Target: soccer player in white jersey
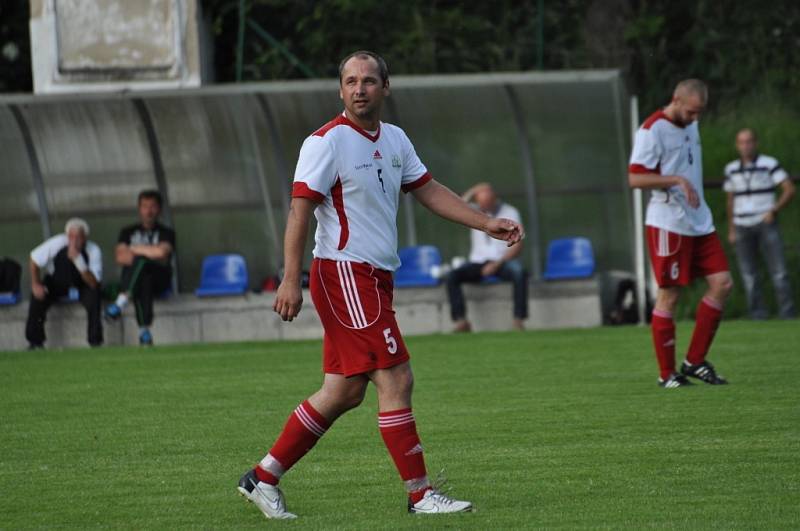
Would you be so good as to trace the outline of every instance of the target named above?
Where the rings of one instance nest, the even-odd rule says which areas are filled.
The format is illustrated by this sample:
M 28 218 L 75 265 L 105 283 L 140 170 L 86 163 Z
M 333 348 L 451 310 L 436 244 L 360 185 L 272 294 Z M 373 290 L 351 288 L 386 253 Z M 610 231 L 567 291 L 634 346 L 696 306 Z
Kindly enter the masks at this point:
M 390 93 L 387 64 L 374 52 L 358 51 L 345 58 L 340 65 L 340 95 L 346 110 L 304 140 L 297 165 L 284 243 L 285 274 L 276 295 L 274 310 L 286 321 L 292 321 L 302 308 L 301 267 L 310 217 L 313 213 L 317 220 L 310 284 L 311 295 L 325 331 L 323 343 L 323 386 L 294 410 L 277 440 L 262 461 L 240 479 L 238 490 L 269 518 L 295 518 L 286 508 L 283 496 L 277 485 L 282 475 L 305 455 L 338 417 L 361 403 L 369 382 L 375 384 L 379 404 L 378 425 L 384 441 L 408 492 L 408 512 L 433 513 L 470 511 L 472 504 L 449 497 L 429 482 L 411 405 L 413 379 L 408 353 L 392 311 L 392 271 L 398 267 L 396 218 L 400 191 L 411 192 L 420 203 L 442 217 L 482 231 L 513 246 L 524 237 L 522 226 L 508 219 L 492 218 L 474 209 L 447 188 L 433 179 L 415 153 L 414 147 L 400 128 L 380 121 L 382 102 Z
M 658 382 L 663 388 L 676 388 L 691 384 L 686 376 L 694 377 L 710 384 L 723 384 L 727 381 L 717 374 L 706 358 L 721 318 L 724 303 L 733 286 L 726 257 L 714 227 L 711 212 L 703 197 L 701 145 L 697 122 L 707 104 L 707 87 L 701 80 L 687 79 L 678 83 L 668 106 L 652 114 L 637 131 L 629 166 L 629 182 L 631 187 L 651 190 L 651 198 L 647 208 L 646 220 L 648 249 L 659 288 L 652 319 L 652 333 L 660 374 Z M 696 324 L 687 354 L 679 373 L 675 369 L 675 328 L 673 316 L 682 287 L 702 276 L 709 286 L 696 309 Z

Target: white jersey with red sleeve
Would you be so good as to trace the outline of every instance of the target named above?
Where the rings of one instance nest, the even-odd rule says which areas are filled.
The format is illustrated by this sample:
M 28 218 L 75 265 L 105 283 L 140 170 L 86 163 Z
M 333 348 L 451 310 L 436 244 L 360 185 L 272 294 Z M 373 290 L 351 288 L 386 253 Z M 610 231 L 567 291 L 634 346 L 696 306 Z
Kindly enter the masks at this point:
M 430 182 L 431 176 L 416 154 L 414 147 L 402 129 L 390 124 L 380 123 L 377 131 L 372 135 L 355 124 L 342 114 L 333 119 L 306 139 L 301 149 L 294 177 L 292 196 L 310 199 L 319 204 L 315 211 L 317 222 L 313 254 L 315 258 L 367 263 L 379 269 L 394 271 L 400 264 L 397 249 L 397 216 L 400 190 L 406 192 Z
M 695 189 L 700 201 L 699 208 L 691 208 L 681 188 L 676 186 L 651 191 L 651 196 L 646 215 L 646 225 L 685 235 L 700 236 L 712 233 L 715 229 L 710 209 L 704 199 L 703 188 L 701 144 L 696 121 L 685 127 L 680 126 L 671 121 L 663 111 L 659 110 L 650 116 L 637 131 L 630 160 L 629 173 L 655 173 L 663 175 L 677 175 L 685 177 Z

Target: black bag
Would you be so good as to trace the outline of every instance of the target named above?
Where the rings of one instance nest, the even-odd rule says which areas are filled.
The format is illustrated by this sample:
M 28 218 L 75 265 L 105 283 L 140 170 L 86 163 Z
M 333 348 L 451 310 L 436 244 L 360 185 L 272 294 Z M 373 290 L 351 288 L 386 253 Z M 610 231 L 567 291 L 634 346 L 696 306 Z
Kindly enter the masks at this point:
M 20 292 L 21 270 L 22 270 L 21 265 L 11 258 L 3 257 L 5 258 L 0 259 L 0 292 L 7 292 L 18 293 Z

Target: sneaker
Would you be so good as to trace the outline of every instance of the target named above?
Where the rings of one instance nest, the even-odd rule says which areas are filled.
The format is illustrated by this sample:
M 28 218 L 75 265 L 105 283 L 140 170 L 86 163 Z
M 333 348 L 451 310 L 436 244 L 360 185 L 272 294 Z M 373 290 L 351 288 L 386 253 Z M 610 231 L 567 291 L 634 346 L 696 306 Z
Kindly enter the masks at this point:
M 439 491 L 432 489 L 428 489 L 425 493 L 422 499 L 412 505 L 410 499 L 408 505 L 408 513 L 421 513 L 425 514 L 442 513 L 468 512 L 472 511 L 472 502 L 456 500 Z
M 281 490 L 276 486 L 260 481 L 255 474 L 255 470 L 252 469 L 243 475 L 239 482 L 237 489 L 242 496 L 250 502 L 254 503 L 262 512 L 266 518 L 275 519 L 296 519 L 296 515 L 287 511 L 283 494 Z
M 153 340 L 151 332 L 149 330 L 145 330 L 140 333 L 139 338 L 139 342 L 140 346 L 153 346 Z
M 43 343 L 29 343 L 28 350 L 29 351 L 42 350 L 45 348 L 44 347 Z
M 712 385 L 723 385 L 728 383 L 726 379 L 716 373 L 712 364 L 706 361 L 696 365 L 692 365 L 685 361 L 684 361 L 681 367 L 681 372 L 683 375 L 693 377 Z
M 455 322 L 453 330 L 453 333 L 471 333 L 472 329 L 470 322 L 464 319 L 462 319 Z
M 112 303 L 107 305 L 105 309 L 105 316 L 107 320 L 111 321 L 115 321 L 121 317 L 122 310 L 116 303 Z
M 684 375 L 676 372 L 674 372 L 666 379 L 658 378 L 658 385 L 666 389 L 670 389 L 675 388 L 689 386 L 693 385 Z

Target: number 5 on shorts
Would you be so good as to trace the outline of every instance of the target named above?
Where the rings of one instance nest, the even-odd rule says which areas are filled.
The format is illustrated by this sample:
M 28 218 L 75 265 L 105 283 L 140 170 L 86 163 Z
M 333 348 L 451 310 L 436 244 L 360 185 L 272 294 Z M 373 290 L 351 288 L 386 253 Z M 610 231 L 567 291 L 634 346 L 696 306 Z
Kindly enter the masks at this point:
M 383 330 L 383 334 L 386 342 L 388 346 L 387 349 L 390 354 L 395 354 L 397 351 L 397 343 L 395 339 L 391 335 L 391 328 L 387 328 Z

